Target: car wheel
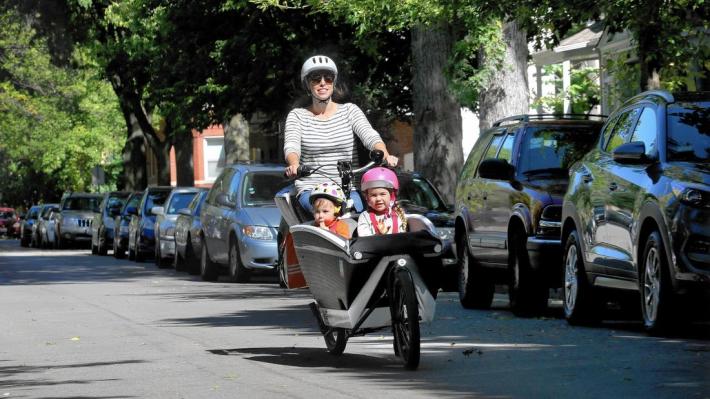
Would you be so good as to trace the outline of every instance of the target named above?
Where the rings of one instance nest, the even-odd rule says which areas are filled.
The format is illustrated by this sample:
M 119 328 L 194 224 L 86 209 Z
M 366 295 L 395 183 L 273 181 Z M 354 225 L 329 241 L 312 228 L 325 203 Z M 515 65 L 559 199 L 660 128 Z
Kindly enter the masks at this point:
M 673 309 L 674 297 L 667 264 L 665 248 L 658 231 L 653 231 L 646 240 L 639 270 L 640 272 L 639 281 L 641 297 L 641 308 L 644 327 L 650 333 L 655 334 L 667 331 L 671 325 L 675 325 L 677 313 Z
M 125 257 L 125 253 L 124 249 L 120 246 L 120 240 L 119 236 L 115 234 L 115 237 L 113 243 L 113 256 L 117 259 L 121 259 Z
M 229 261 L 229 274 L 231 281 L 239 283 L 244 283 L 249 281 L 250 277 L 250 271 L 244 267 L 238 249 L 238 245 L 236 240 L 231 240 L 230 244 Z
M 185 267 L 185 263 L 181 256 L 179 251 L 176 245 L 175 254 L 173 260 L 173 268 L 177 271 L 184 271 Z
M 594 292 L 586 277 L 579 238 L 577 231 L 573 230 L 569 235 L 566 241 L 563 262 L 564 267 L 563 298 L 563 309 L 566 320 L 571 324 L 586 324 L 592 322 L 598 321 L 601 311 L 600 303 L 594 296 Z
M 206 245 L 205 246 L 203 242 L 201 257 L 200 262 L 200 273 L 202 280 L 207 281 L 216 281 L 219 276 L 217 266 L 209 257 Z
M 185 268 L 190 275 L 196 275 L 200 273 L 200 261 L 198 258 L 189 238 L 188 236 L 188 240 L 186 244 L 184 261 L 185 263 Z
M 92 255 L 94 255 L 98 254 L 98 247 L 99 246 L 95 245 L 94 244 L 93 236 L 90 242 L 91 252 Z
M 134 258 L 135 262 L 142 262 L 146 259 L 144 255 L 141 251 L 140 240 L 140 233 L 138 232 L 135 239 L 134 244 Z
M 29 242 L 25 235 L 23 235 L 21 236 L 20 245 L 23 247 L 27 247 L 29 246 Z
M 106 232 L 101 233 L 99 230 L 97 250 L 98 255 L 102 256 L 106 256 L 107 254 L 108 249 L 106 243 L 107 239 L 106 238 Z
M 162 257 L 162 253 L 160 247 L 160 242 L 158 238 L 157 237 L 155 242 L 154 259 L 155 265 L 161 268 L 165 267 L 165 263 Z
M 467 243 L 463 235 L 459 242 L 457 243 L 459 268 L 459 277 L 458 281 L 460 302 L 463 307 L 469 309 L 489 309 L 492 303 L 494 292 L 494 284 L 483 268 L 470 253 Z
M 547 306 L 549 290 L 544 281 L 531 267 L 528 254 L 525 243 L 525 236 L 519 232 L 515 232 L 511 238 L 509 257 L 509 284 L 508 288 L 510 307 L 512 311 L 515 315 L 524 317 L 538 315 L 544 312 Z

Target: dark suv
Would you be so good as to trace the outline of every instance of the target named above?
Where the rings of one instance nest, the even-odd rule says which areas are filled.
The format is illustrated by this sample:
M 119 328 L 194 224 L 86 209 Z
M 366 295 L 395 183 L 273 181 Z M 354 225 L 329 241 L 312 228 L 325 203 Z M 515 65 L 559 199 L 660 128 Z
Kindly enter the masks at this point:
M 690 93 L 674 95 L 664 91 L 649 91 L 632 98 L 608 119 L 597 147 L 570 171 L 570 188 L 564 200 L 562 241 L 566 244 L 564 252 L 565 272 L 564 309 L 566 318 L 571 322 L 599 318 L 603 299 L 611 291 L 600 288 L 607 288 L 639 294 L 644 325 L 651 333 L 672 325 L 677 316 L 692 310 L 707 311 L 710 279 L 710 93 Z M 691 298 L 697 301 L 680 301 Z
M 561 205 L 568 181 L 568 168 L 590 150 L 597 141 L 603 122 L 599 116 L 561 115 L 523 115 L 502 119 L 482 133 L 468 157 L 457 183 L 455 206 L 455 238 L 460 272 L 459 293 L 461 304 L 467 308 L 489 308 L 492 302 L 495 284 L 508 284 L 511 310 L 517 315 L 530 315 L 539 313 L 547 307 L 549 288 L 561 287 L 562 271 L 560 235 Z

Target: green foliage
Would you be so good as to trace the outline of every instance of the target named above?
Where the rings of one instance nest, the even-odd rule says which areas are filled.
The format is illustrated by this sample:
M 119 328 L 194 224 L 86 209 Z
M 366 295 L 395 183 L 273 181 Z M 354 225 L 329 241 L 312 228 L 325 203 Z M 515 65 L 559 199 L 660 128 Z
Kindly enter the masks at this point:
M 72 67 L 54 65 L 45 39 L 41 37 L 14 10 L 0 11 L 0 71 L 0 148 L 13 172 L 13 178 L 42 192 L 46 182 L 45 176 L 50 176 L 56 181 L 52 185 L 60 189 L 85 190 L 90 188 L 91 180 L 90 168 L 101 164 L 105 158 L 120 150 L 121 142 L 116 139 L 116 134 L 123 122 L 109 86 L 97 76 L 86 53 L 79 49 L 74 52 L 72 59 Z M 43 176 L 39 181 L 32 176 Z
M 599 105 L 601 100 L 601 93 L 599 83 L 599 73 L 597 68 L 588 67 L 573 69 L 570 72 L 570 86 L 566 92 L 562 88 L 562 64 L 556 64 L 543 67 L 543 79 L 552 80 L 556 88 L 556 94 L 548 96 L 543 96 L 533 102 L 532 106 L 537 106 L 541 105 L 546 109 L 552 110 L 552 113 L 559 114 L 564 113 L 563 103 L 566 98 L 571 102 L 571 113 L 580 114 L 588 114 L 594 106 Z

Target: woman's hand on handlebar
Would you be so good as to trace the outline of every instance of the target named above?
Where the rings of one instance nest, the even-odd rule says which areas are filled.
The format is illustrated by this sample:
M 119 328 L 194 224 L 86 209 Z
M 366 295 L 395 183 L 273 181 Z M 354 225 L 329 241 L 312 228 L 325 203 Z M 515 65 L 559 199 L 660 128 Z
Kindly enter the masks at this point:
M 393 167 L 397 166 L 398 162 L 398 157 L 391 155 L 387 155 L 384 160 L 384 163 L 388 166 Z
M 298 175 L 299 164 L 294 164 L 286 167 L 284 173 L 287 178 L 296 178 Z

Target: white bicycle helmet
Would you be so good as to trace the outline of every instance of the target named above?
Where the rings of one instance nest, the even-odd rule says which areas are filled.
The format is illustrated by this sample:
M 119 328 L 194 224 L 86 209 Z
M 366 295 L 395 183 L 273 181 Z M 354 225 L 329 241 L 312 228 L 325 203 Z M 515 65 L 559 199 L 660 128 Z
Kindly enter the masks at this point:
M 311 72 L 316 71 L 327 71 L 332 72 L 335 76 L 336 81 L 337 79 L 338 71 L 335 63 L 332 59 L 327 56 L 321 55 L 317 55 L 310 57 L 303 63 L 301 71 L 301 81 L 304 87 L 309 91 L 309 85 L 307 81 L 307 77 Z

